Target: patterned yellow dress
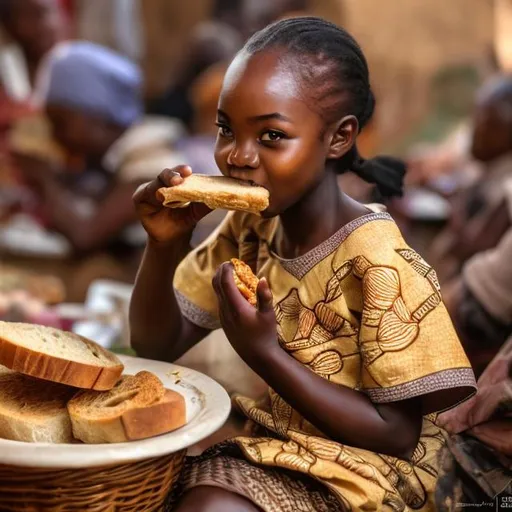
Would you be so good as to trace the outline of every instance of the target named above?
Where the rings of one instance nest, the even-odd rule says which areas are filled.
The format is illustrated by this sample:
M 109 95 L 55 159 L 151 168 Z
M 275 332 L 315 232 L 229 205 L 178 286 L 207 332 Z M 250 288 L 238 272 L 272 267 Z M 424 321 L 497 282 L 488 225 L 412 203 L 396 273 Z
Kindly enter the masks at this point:
M 412 510 L 433 510 L 433 491 L 437 474 L 436 455 L 444 440 L 443 433 L 432 421 L 431 413 L 451 407 L 473 393 L 476 387 L 473 373 L 443 305 L 435 273 L 421 257 L 406 245 L 397 226 L 387 213 L 372 212 L 348 224 L 307 254 L 291 260 L 279 258 L 273 251 L 273 238 L 280 221 L 231 212 L 212 236 L 181 263 L 175 278 L 175 293 L 184 316 L 199 326 L 211 329 L 219 328 L 216 296 L 210 282 L 218 266 L 234 256 L 246 261 L 259 276 L 267 278 L 273 293 L 280 346 L 312 371 L 336 385 L 342 385 L 365 392 L 374 403 L 387 403 L 421 396 L 425 417 L 421 439 L 411 462 L 340 444 L 329 439 L 302 417 L 271 389 L 266 399 L 260 403 L 243 397 L 234 398 L 235 405 L 251 421 L 253 436 L 236 438 L 213 448 L 200 457 L 188 461 L 178 493 L 201 484 L 219 486 L 244 496 L 267 512 L 302 511 L 369 510 L 407 511 Z

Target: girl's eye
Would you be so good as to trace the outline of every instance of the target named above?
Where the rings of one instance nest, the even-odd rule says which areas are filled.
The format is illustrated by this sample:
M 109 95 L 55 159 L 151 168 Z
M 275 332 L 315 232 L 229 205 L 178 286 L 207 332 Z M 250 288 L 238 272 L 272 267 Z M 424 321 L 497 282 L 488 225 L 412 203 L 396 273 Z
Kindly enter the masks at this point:
M 225 125 L 218 123 L 216 123 L 219 128 L 219 132 L 221 136 L 227 138 L 231 138 L 233 137 L 233 133 L 231 129 Z
M 270 130 L 265 132 L 264 132 L 261 137 L 261 141 L 266 142 L 277 142 L 284 138 L 284 135 L 280 132 Z

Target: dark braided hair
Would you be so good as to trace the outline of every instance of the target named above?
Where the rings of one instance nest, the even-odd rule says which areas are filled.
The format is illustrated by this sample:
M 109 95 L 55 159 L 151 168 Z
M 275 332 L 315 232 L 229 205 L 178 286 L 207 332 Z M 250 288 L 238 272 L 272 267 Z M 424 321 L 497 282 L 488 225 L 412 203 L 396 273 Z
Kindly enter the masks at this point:
M 361 48 L 349 33 L 332 23 L 318 17 L 299 17 L 276 22 L 257 33 L 248 41 L 242 51 L 251 54 L 274 49 L 283 49 L 294 56 L 298 63 L 297 69 L 309 87 L 308 94 L 313 100 L 319 112 L 329 124 L 347 115 L 354 115 L 357 119 L 361 131 L 374 114 L 375 99 L 370 86 L 368 65 Z M 343 173 L 351 170 L 366 181 L 376 185 L 380 194 L 387 198 L 401 195 L 406 166 L 403 162 L 395 158 L 383 156 L 368 160 L 362 159 L 355 143 L 351 150 L 336 162 L 336 172 Z

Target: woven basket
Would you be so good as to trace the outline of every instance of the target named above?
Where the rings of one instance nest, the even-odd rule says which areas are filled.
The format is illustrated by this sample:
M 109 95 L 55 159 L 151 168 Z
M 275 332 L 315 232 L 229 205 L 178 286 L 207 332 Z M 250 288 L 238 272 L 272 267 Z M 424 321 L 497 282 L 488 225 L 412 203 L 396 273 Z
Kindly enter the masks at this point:
M 0 465 L 0 512 L 83 512 L 87 511 L 102 512 L 149 512 L 162 510 L 165 498 L 178 478 L 183 465 L 185 450 L 170 455 L 128 464 L 78 469 L 66 469 L 62 470 L 18 467 L 9 465 Z

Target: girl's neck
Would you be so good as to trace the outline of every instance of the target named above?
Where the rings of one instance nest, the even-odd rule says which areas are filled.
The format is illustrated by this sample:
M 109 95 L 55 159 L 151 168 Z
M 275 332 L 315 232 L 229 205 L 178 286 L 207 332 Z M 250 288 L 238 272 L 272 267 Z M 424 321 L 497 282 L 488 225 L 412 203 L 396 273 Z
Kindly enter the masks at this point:
M 276 242 L 278 255 L 288 259 L 292 259 L 303 255 L 329 238 L 346 224 L 369 212 L 365 207 L 342 192 L 339 187 L 336 173 L 327 171 L 323 180 L 295 205 L 281 215 L 281 228 L 278 232 Z

